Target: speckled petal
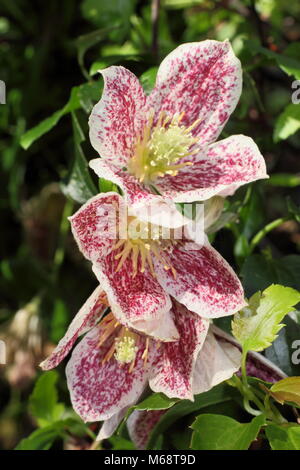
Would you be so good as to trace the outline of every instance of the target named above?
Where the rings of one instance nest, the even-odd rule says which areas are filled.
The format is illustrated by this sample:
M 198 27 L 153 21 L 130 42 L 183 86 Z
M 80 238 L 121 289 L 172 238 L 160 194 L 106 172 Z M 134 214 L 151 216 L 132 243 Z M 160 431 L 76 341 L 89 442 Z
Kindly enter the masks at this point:
M 157 351 L 152 366 L 149 384 L 153 391 L 163 393 L 169 397 L 175 397 L 193 400 L 193 379 L 195 362 L 205 340 L 209 325 L 209 320 L 200 317 L 194 314 L 178 303 L 173 301 L 173 311 L 175 323 L 180 334 L 180 338 L 177 342 L 161 344 Z
M 167 197 L 162 197 L 153 193 L 145 186 L 139 183 L 136 178 L 117 166 L 105 161 L 105 160 L 98 158 L 90 161 L 89 166 L 94 170 L 98 177 L 107 179 L 118 185 L 124 193 L 125 202 L 129 205 L 131 214 L 145 221 L 171 228 L 178 228 L 188 223 L 188 220 L 184 218 L 173 203 L 171 199 Z
M 74 318 L 69 327 L 64 337 L 60 341 L 49 357 L 40 364 L 40 367 L 44 370 L 48 370 L 56 367 L 67 355 L 80 335 L 82 335 L 95 326 L 100 320 L 107 306 L 103 304 L 103 290 L 99 285 L 88 299 Z
M 209 331 L 203 347 L 198 356 L 195 367 L 193 386 L 193 393 L 196 394 L 202 393 L 209 390 L 218 384 L 230 378 L 233 374 L 239 370 L 241 363 L 241 353 L 237 347 L 220 338 L 217 340 L 213 333 Z
M 151 272 L 146 268 L 143 273 L 139 270 L 140 264 L 134 277 L 133 265 L 131 256 L 126 259 L 122 267 L 118 270 L 119 260 L 115 258 L 119 251 L 113 250 L 119 236 L 119 219 L 127 215 L 127 210 L 121 196 L 115 193 L 103 193 L 91 199 L 76 212 L 70 219 L 73 233 L 81 251 L 93 264 L 93 269 L 101 285 L 107 296 L 112 309 L 118 320 L 125 325 L 163 340 L 172 341 L 179 336 L 170 314 L 171 302 L 169 296 L 163 289 Z
M 96 441 L 101 441 L 105 439 L 107 439 L 112 436 L 118 427 L 125 415 L 129 407 L 125 407 L 120 411 L 111 416 L 110 418 L 104 421 L 99 432 L 97 436 Z
M 158 281 L 166 291 L 179 302 L 183 304 L 190 310 L 205 318 L 215 318 L 230 315 L 242 308 L 246 305 L 242 286 L 237 276 L 230 266 L 214 248 L 207 242 L 201 247 L 195 243 L 185 243 L 175 246 L 169 256 L 171 264 L 176 271 L 175 278 L 170 270 L 166 271 L 160 263 L 155 260 L 155 267 Z
M 148 370 L 141 356 L 144 350 L 145 346 L 142 340 L 140 341 L 134 369 L 129 373 L 130 364 L 121 365 L 114 357 L 104 363 L 102 363 L 114 340 L 113 335 L 99 348 L 99 341 L 101 333 L 101 327 L 94 327 L 75 348 L 66 369 L 67 381 L 73 407 L 76 412 L 85 422 L 90 421 L 102 421 L 110 418 L 125 407 L 135 403 L 142 392 L 147 382 Z
M 113 246 L 116 242 L 118 234 L 119 212 L 125 209 L 124 203 L 122 197 L 116 193 L 111 192 L 109 193 L 101 193 L 88 200 L 74 215 L 69 218 L 71 225 L 72 232 L 80 250 L 86 258 L 93 262 L 96 262 L 101 259 L 111 251 Z
M 112 310 L 116 318 L 123 324 L 161 340 L 166 341 L 173 341 L 178 338 L 178 333 L 170 312 L 171 306 L 171 301 L 169 296 L 163 289 L 149 270 L 146 268 L 144 274 L 139 271 L 133 278 L 132 263 L 130 257 L 125 261 L 121 269 L 117 273 L 117 268 L 119 261 L 115 259 L 115 252 L 113 252 L 100 263 L 94 264 L 93 269 L 100 283 L 107 295 Z
M 199 137 L 199 142 L 201 146 L 215 141 L 226 123 L 230 115 L 235 108 L 240 96 L 242 81 L 242 74 L 240 62 L 234 54 L 228 41 L 220 42 L 212 40 L 183 44 L 171 52 L 162 62 L 158 70 L 156 86 L 148 100 L 149 108 L 153 107 L 158 114 L 162 109 L 170 115 L 185 112 L 182 123 L 188 126 L 200 118 L 199 124 L 193 130 L 193 134 Z
M 91 145 L 99 152 L 100 156 L 122 167 L 132 155 L 134 144 L 138 135 L 141 131 L 144 125 L 144 114 L 143 110 L 145 103 L 146 97 L 137 77 L 128 70 L 120 66 L 112 66 L 100 71 L 104 79 L 104 88 L 101 100 L 94 106 L 89 120 Z
M 154 427 L 158 422 L 161 417 L 167 410 L 149 410 L 151 411 L 143 410 L 134 410 L 129 417 L 127 421 L 127 426 L 130 437 L 137 449 L 141 450 L 145 449 L 151 432 Z
M 242 135 L 236 135 L 210 145 L 205 151 L 186 159 L 193 162 L 193 166 L 186 166 L 179 172 L 177 176 L 166 176 L 157 180 L 156 185 L 161 193 L 175 202 L 191 202 L 195 201 L 206 200 L 216 195 L 225 196 L 233 194 L 236 189 L 245 184 L 261 179 L 268 178 L 264 159 L 254 141 L 249 137 Z
M 253 351 L 249 351 L 247 355 L 247 361 L 246 365 L 247 375 L 250 376 L 256 377 L 267 382 L 274 383 L 288 376 L 271 361 L 261 354 Z M 216 339 L 225 341 L 230 344 L 241 350 L 241 346 L 234 337 L 233 337 L 214 325 L 211 325 L 211 331 L 213 332 Z M 240 375 L 241 371 L 237 374 Z

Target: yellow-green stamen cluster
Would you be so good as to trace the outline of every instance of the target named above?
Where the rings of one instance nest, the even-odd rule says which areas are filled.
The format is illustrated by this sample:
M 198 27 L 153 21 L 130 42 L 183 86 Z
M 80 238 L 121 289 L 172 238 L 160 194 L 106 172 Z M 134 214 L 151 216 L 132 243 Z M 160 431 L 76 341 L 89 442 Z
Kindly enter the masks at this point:
M 109 361 L 114 357 L 117 362 L 122 366 L 126 364 L 130 364 L 127 372 L 131 373 L 135 366 L 138 350 L 141 346 L 140 342 L 141 338 L 139 335 L 124 326 L 121 326 L 114 316 L 111 311 L 105 318 L 100 321 L 101 333 L 99 340 L 98 347 L 102 347 L 111 336 L 115 336 L 102 361 L 102 365 Z M 146 366 L 148 359 L 148 355 L 150 342 L 149 337 L 146 337 L 143 351 L 141 358 L 144 362 L 144 366 Z M 161 344 L 157 342 L 157 348 Z
M 127 259 L 131 257 L 132 267 L 132 276 L 135 277 L 139 271 L 143 273 L 147 266 L 154 277 L 155 273 L 153 263 L 153 257 L 161 262 L 166 270 L 171 270 L 175 278 L 176 272 L 168 260 L 168 251 L 178 242 L 174 238 L 174 229 L 168 229 L 168 238 L 166 238 L 166 228 L 139 220 L 134 217 L 130 217 L 127 232 L 127 238 L 121 239 L 114 245 L 113 249 L 119 252 L 114 256 L 119 262 L 115 272 L 117 272 L 121 269 Z
M 189 165 L 193 164 L 187 161 L 176 165 L 176 162 L 195 153 L 191 148 L 196 144 L 197 140 L 191 133 L 194 127 L 199 124 L 199 120 L 195 121 L 191 126 L 187 128 L 180 123 L 185 113 L 179 114 L 175 114 L 173 118 L 166 116 L 162 112 L 157 122 L 154 126 L 153 123 L 153 113 L 150 117 L 146 125 L 142 136 L 137 141 L 135 148 L 134 155 L 129 162 L 128 168 L 129 172 L 142 182 L 147 184 L 155 181 L 158 177 L 162 177 L 166 175 L 171 175 L 175 176 L 182 167 Z
M 136 354 L 138 349 L 136 345 L 136 342 L 134 338 L 128 334 L 116 340 L 115 349 L 115 357 L 118 362 L 126 364 L 130 363 L 135 360 Z

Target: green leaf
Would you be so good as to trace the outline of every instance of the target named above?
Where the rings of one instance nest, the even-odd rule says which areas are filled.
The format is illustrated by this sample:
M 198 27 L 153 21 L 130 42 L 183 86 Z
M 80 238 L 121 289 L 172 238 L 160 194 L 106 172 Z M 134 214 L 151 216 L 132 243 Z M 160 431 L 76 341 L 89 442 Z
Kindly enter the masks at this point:
M 84 17 L 100 28 L 109 25 L 114 27 L 119 26 L 119 30 L 115 31 L 113 36 L 118 40 L 123 38 L 130 28 L 130 17 L 134 11 L 136 0 L 84 0 L 81 4 L 81 9 Z
M 180 400 L 179 399 L 173 398 L 169 398 L 162 393 L 155 393 L 148 397 L 140 403 L 131 408 L 133 411 L 133 409 L 142 410 L 161 410 L 170 408 L 176 403 Z
M 63 116 L 80 107 L 80 103 L 78 97 L 78 87 L 73 87 L 71 91 L 70 97 L 66 105 L 62 109 L 57 111 L 49 117 L 44 120 L 34 127 L 26 132 L 21 136 L 20 143 L 23 149 L 27 150 L 32 144 L 34 142 L 43 135 L 51 130 L 59 121 Z
M 125 421 L 133 410 L 162 410 L 171 408 L 173 405 L 179 401 L 179 399 L 173 398 L 174 399 L 169 398 L 162 393 L 154 393 L 148 397 L 140 403 L 129 408 L 126 414 L 125 419 Z
M 158 67 L 152 67 L 149 69 L 141 75 L 139 79 L 142 86 L 143 87 L 146 94 L 150 94 L 155 85 L 156 77 L 158 69 Z
M 257 416 L 249 423 L 240 423 L 229 417 L 220 415 L 208 414 L 199 415 L 191 426 L 194 431 L 192 437 L 191 448 L 194 450 L 247 450 L 252 442 L 255 440 L 261 428 L 265 424 L 265 419 L 264 415 Z
M 62 190 L 65 195 L 77 202 L 82 204 L 86 202 L 88 199 L 97 194 L 97 189 L 92 180 L 88 169 L 88 165 L 80 144 L 85 140 L 85 137 L 77 117 L 75 113 L 72 113 L 73 133 L 74 137 L 75 157 L 73 165 L 66 182 L 62 183 Z
M 62 415 L 64 411 L 64 405 L 57 402 L 58 397 L 57 396 L 56 384 L 58 377 L 58 373 L 55 371 L 50 371 L 40 376 L 36 383 L 33 391 L 29 399 L 29 407 L 32 414 L 37 420 L 40 427 L 43 427 L 58 420 Z
M 98 80 L 94 81 L 90 81 L 78 87 L 77 95 L 78 97 L 79 103 L 82 109 L 88 114 L 91 112 L 92 108 L 96 102 L 100 100 L 103 88 L 103 84 Z
M 275 124 L 273 138 L 275 142 L 286 139 L 290 136 L 296 133 L 300 128 L 300 106 L 297 104 L 290 103 L 279 116 Z
M 174 399 L 169 398 L 162 393 L 154 393 L 149 396 L 144 400 L 137 405 L 135 405 L 129 408 L 122 423 L 119 428 L 119 435 L 122 430 L 128 417 L 133 410 L 148 410 L 146 411 L 155 410 L 162 410 L 171 408 L 173 405 L 179 401 L 179 399 L 173 398 Z
M 103 178 L 99 178 L 99 188 L 100 192 L 109 192 L 111 191 L 118 192 L 118 186 L 110 181 Z
M 26 438 L 22 439 L 15 449 L 16 450 L 47 450 L 51 447 L 53 443 L 57 438 L 62 436 L 63 427 L 62 422 L 58 422 L 44 427 L 35 431 Z
M 300 450 L 300 425 L 290 424 L 281 426 L 273 424 L 269 424 L 266 428 L 266 435 L 269 441 L 272 450 Z
M 219 217 L 216 222 L 215 222 L 207 228 L 207 233 L 210 234 L 217 232 L 227 225 L 231 223 L 236 221 L 238 219 L 238 215 L 237 214 L 233 212 L 227 211 L 228 212 L 223 212 Z
M 278 187 L 295 187 L 300 186 L 300 176 L 296 174 L 284 173 L 276 173 L 269 176 L 271 177 L 265 182 L 268 185 Z
M 91 81 L 72 88 L 69 100 L 63 108 L 57 111 L 49 117 L 42 121 L 37 125 L 23 134 L 20 139 L 20 145 L 26 150 L 38 139 L 48 132 L 55 126 L 57 125 L 61 118 L 65 115 L 73 112 L 81 107 L 88 113 L 90 112 L 94 103 L 100 99 L 102 91 L 102 84 L 98 81 Z
M 287 56 L 294 58 L 298 60 L 300 56 L 300 42 L 296 42 L 292 41 L 284 50 L 284 55 Z
M 258 290 L 263 290 L 271 284 L 276 283 L 289 287 L 298 288 L 300 284 L 300 255 L 290 255 L 279 258 L 272 258 L 267 254 L 253 254 L 247 258 L 242 268 L 241 274 L 244 288 L 248 297 Z
M 112 446 L 112 450 L 136 450 L 136 449 L 133 443 L 129 440 L 117 435 L 115 435 L 111 437 L 110 436 L 109 441 Z
M 53 312 L 51 320 L 51 325 L 50 338 L 54 343 L 58 343 L 59 340 L 63 337 L 68 325 L 69 318 L 67 309 L 65 304 L 62 299 L 57 298 L 54 303 Z
M 89 75 L 84 66 L 84 56 L 87 50 L 98 43 L 106 37 L 108 33 L 112 31 L 116 27 L 111 27 L 105 28 L 98 29 L 87 34 L 79 36 L 80 37 L 76 40 L 77 52 L 77 57 L 79 65 L 82 71 L 84 76 L 89 80 Z
M 100 61 L 97 61 L 93 62 L 91 66 L 90 65 L 89 75 L 92 76 L 96 74 L 101 70 L 105 68 L 115 64 L 119 65 L 122 62 L 126 61 L 136 62 L 140 61 L 140 56 L 132 52 L 133 53 L 120 54 L 116 54 L 103 57 L 102 57 Z
M 234 253 L 237 259 L 240 260 L 244 260 L 248 255 L 250 251 L 249 243 L 245 235 L 243 234 L 241 234 L 237 239 L 235 244 L 234 247 Z
M 251 188 L 249 198 L 247 198 L 247 192 L 246 194 L 247 202 L 244 202 L 239 212 L 239 216 L 240 224 L 242 228 L 242 232 L 248 241 L 258 230 L 264 226 L 265 220 L 265 214 L 266 208 L 264 202 L 264 194 L 262 190 L 262 185 L 256 182 Z
M 194 6 L 198 6 L 201 2 L 203 0 L 165 0 L 164 3 L 165 8 L 176 9 L 190 8 Z
M 188 415 L 192 413 L 208 406 L 232 400 L 232 395 L 235 394 L 235 390 L 231 387 L 225 384 L 220 384 L 209 391 L 195 396 L 193 403 L 189 400 L 181 400 L 164 413 L 159 421 L 153 429 L 150 436 L 147 447 L 149 449 L 153 448 L 160 434 L 164 432 L 175 422 L 180 418 Z
M 300 61 L 295 59 L 294 57 L 289 57 L 284 54 L 279 54 L 274 52 L 259 45 L 253 41 L 245 41 L 245 45 L 253 55 L 254 54 L 258 53 L 263 55 L 267 58 L 276 62 L 279 67 L 286 73 L 291 76 L 293 76 L 297 79 L 300 79 Z
M 300 207 L 294 203 L 292 199 L 289 197 L 286 198 L 288 212 L 289 212 L 292 217 L 299 223 L 300 223 Z
M 236 314 L 232 323 L 232 330 L 234 335 L 242 345 L 244 353 L 250 350 L 261 351 L 269 346 L 276 339 L 278 331 L 284 326 L 280 322 L 286 314 L 293 310 L 292 307 L 300 301 L 300 293 L 293 289 L 279 285 L 272 285 L 263 291 L 262 295 L 259 293 L 254 294 L 249 301 L 249 307 L 247 307 L 237 314 Z
M 227 416 L 208 414 L 199 415 L 191 426 L 194 431 L 192 437 L 191 448 L 194 450 L 247 450 L 252 442 L 256 439 L 261 427 L 265 424 L 265 419 L 264 415 L 257 416 L 249 423 L 241 423 Z
M 55 422 L 33 432 L 26 438 L 20 441 L 15 450 L 48 450 L 56 439 L 64 439 L 71 435 L 70 434 L 85 438 L 87 435 L 94 440 L 96 436 L 94 434 L 84 422 L 71 410 L 66 412 L 71 416 L 65 419 L 56 421 Z M 75 417 L 72 417 L 73 413 Z
M 281 380 L 272 385 L 270 392 L 273 398 L 275 398 L 278 402 L 282 404 L 287 401 L 295 403 L 300 407 L 300 377 L 288 377 Z

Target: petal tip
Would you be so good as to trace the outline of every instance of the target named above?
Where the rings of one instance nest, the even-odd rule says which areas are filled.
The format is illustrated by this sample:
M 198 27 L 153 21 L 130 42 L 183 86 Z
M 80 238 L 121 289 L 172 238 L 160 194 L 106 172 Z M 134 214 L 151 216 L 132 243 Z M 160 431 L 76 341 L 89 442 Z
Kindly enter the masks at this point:
M 44 371 L 50 370 L 51 368 L 52 367 L 48 367 L 48 359 L 45 359 L 45 360 L 41 362 L 38 366 L 40 368 Z

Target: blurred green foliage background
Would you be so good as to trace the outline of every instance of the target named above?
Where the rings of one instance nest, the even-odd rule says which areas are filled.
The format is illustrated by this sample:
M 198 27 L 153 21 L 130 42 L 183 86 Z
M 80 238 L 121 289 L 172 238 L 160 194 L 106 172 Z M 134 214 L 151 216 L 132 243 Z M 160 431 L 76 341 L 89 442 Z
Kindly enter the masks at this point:
M 125 66 L 139 76 L 146 91 L 152 88 L 159 62 L 180 43 L 207 39 L 230 40 L 243 65 L 244 81 L 242 97 L 222 136 L 243 133 L 254 138 L 265 158 L 271 178 L 240 190 L 227 202 L 218 233 L 213 237 L 215 245 L 241 275 L 247 296 L 275 281 L 299 289 L 300 271 L 300 234 L 299 230 L 300 210 L 300 105 L 292 104 L 293 82 L 300 79 L 300 3 L 281 0 L 164 0 L 160 1 L 116 0 L 50 0 L 46 2 L 39 0 L 0 0 L 0 79 L 6 83 L 6 104 L 0 105 L 1 197 L 0 267 L 1 273 L 0 339 L 4 339 L 7 345 L 7 364 L 0 367 L 0 448 L 10 449 L 38 426 L 29 397 L 39 373 L 38 365 L 63 334 L 70 320 L 97 284 L 89 266 L 80 255 L 70 234 L 67 218 L 78 206 L 99 190 L 107 190 L 105 181 L 100 182 L 87 170 L 87 161 L 96 156 L 87 139 L 87 119 L 93 104 L 101 97 L 102 81 L 96 70 L 114 64 Z M 52 376 L 53 384 L 56 379 L 60 402 L 64 402 L 73 423 L 63 436 L 66 448 L 85 448 L 86 434 L 94 429 L 81 428 L 71 409 L 62 366 L 58 376 Z M 279 338 L 285 349 L 277 342 L 265 353 L 289 374 L 295 373 L 289 357 L 290 335 L 300 336 L 296 313 L 288 329 Z

